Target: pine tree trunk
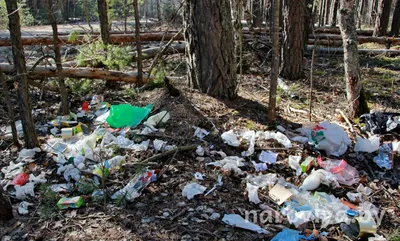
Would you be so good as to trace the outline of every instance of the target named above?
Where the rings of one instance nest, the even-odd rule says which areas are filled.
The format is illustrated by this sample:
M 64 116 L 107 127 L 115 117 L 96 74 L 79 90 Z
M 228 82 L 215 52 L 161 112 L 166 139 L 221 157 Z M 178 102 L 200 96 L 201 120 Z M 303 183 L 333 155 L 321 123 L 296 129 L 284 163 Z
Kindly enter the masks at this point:
M 284 23 L 282 43 L 282 56 L 280 75 L 284 78 L 292 80 L 296 80 L 304 78 L 303 63 L 304 47 L 305 47 L 303 34 L 304 30 L 305 14 L 305 0 L 284 0 L 284 9 L 283 13 L 284 17 Z
M 392 0 L 379 0 L 378 10 L 378 14 L 376 18 L 375 26 L 373 36 L 377 37 L 386 35 L 389 21 L 390 13 L 390 11 Z
M 364 107 L 366 102 L 364 96 L 360 93 L 362 93 L 362 83 L 360 79 L 359 66 L 359 59 L 357 45 L 357 37 L 355 20 L 356 16 L 356 10 L 354 0 L 340 0 L 340 12 L 339 25 L 341 32 L 343 42 L 345 75 L 347 95 L 348 104 L 349 106 L 348 115 L 350 118 L 354 118 L 360 115 L 365 110 L 361 107 Z
M 272 17 L 271 26 L 272 32 L 271 30 L 272 48 L 271 74 L 269 102 L 268 111 L 268 120 L 273 123 L 276 123 L 276 101 L 277 87 L 277 83 L 279 72 L 279 34 L 280 30 L 279 26 L 280 18 L 280 0 L 271 0 L 272 4 Z
M 397 0 L 395 4 L 395 8 L 394 9 L 392 23 L 391 27 L 390 36 L 395 36 L 399 35 L 400 25 L 400 0 Z
M 64 80 L 63 71 L 62 72 L 61 52 L 60 47 L 58 43 L 58 30 L 56 20 L 54 17 L 52 7 L 50 4 L 50 0 L 46 0 L 46 4 L 48 13 L 48 18 L 53 30 L 53 42 L 55 57 L 57 71 L 59 88 L 60 89 L 61 101 L 61 111 L 62 115 L 68 115 L 69 113 L 69 107 L 68 94 Z
M 161 21 L 161 17 L 160 4 L 160 0 L 156 0 L 157 4 L 157 17 L 158 21 Z
M 321 27 L 323 26 L 323 21 L 322 23 L 323 19 L 323 6 L 324 0 L 317 1 L 319 2 L 319 17 L 318 26 Z
M 36 134 L 33 120 L 31 112 L 30 99 L 28 89 L 28 82 L 26 72 L 25 58 L 21 38 L 20 20 L 18 8 L 17 4 L 17 0 L 6 0 L 6 4 L 8 15 L 9 21 L 9 25 L 10 37 L 12 41 L 12 46 L 13 60 L 17 76 L 18 90 L 18 95 L 20 112 L 20 116 L 23 128 L 24 137 L 25 143 L 25 148 L 31 148 L 38 147 L 39 143 Z
M 12 207 L 9 201 L 4 197 L 3 193 L 3 189 L 1 185 L 0 186 L 0 220 L 6 221 L 11 219 L 13 218 Z
M 360 30 L 361 27 L 362 19 L 364 8 L 365 7 L 364 0 L 358 0 L 360 1 L 359 4 L 357 18 L 357 23 L 358 23 L 357 25 Z
M 263 18 L 262 3 L 261 5 L 262 0 L 253 0 L 252 3 L 253 22 L 253 27 L 261 27 L 263 19 L 262 16 Z
M 330 16 L 329 25 L 334 27 L 335 25 L 336 27 L 337 21 L 337 13 L 339 2 L 339 0 L 332 0 L 332 5 L 330 10 L 331 12 L 330 11 Z
M 378 1 L 380 0 L 371 0 L 369 1 L 371 5 L 369 10 L 369 14 L 368 14 L 370 17 L 370 26 L 374 26 L 375 25 L 378 9 L 377 11 L 378 7 Z
M 314 0 L 306 0 L 305 12 L 305 16 L 304 29 L 305 27 L 304 34 L 304 44 L 307 45 L 308 41 L 309 35 L 312 34 L 314 23 L 314 17 L 313 12 L 314 4 Z
M 101 38 L 104 44 L 109 44 L 110 42 L 109 23 L 107 12 L 107 1 L 105 0 L 97 0 L 98 6 L 98 10 L 100 25 Z
M 194 88 L 198 89 L 202 92 L 212 96 L 232 99 L 237 96 L 237 81 L 234 51 L 233 28 L 231 18 L 231 10 L 229 0 L 222 0 L 218 1 L 210 0 L 193 0 L 184 2 L 184 20 L 187 60 L 189 84 Z
M 143 83 L 142 64 L 142 49 L 140 37 L 140 21 L 138 7 L 138 0 L 134 0 L 133 2 L 135 14 L 135 28 L 136 38 L 137 54 L 136 58 L 137 62 L 138 74 L 138 84 L 140 87 Z

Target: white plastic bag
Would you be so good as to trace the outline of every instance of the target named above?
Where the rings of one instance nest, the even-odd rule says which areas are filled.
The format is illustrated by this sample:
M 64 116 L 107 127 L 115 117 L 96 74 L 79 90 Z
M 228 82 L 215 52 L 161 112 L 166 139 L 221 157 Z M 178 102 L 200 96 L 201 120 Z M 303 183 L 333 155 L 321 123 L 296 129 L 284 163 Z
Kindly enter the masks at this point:
M 374 152 L 379 149 L 380 144 L 379 137 L 380 136 L 375 135 L 373 136 L 372 136 L 368 139 L 364 139 L 360 137 L 357 137 L 357 142 L 354 148 L 354 151 L 359 152 L 366 152 L 370 153 Z
M 224 143 L 228 144 L 228 145 L 236 147 L 240 146 L 240 141 L 238 137 L 233 131 L 234 130 L 229 130 L 229 131 L 222 133 L 221 138 L 223 139 Z
M 153 126 L 153 127 L 159 124 L 160 123 L 165 123 L 170 119 L 170 115 L 169 112 L 165 111 L 163 111 L 155 115 L 149 117 L 144 123 L 145 125 L 149 126 Z
M 347 151 L 347 147 L 351 145 L 351 141 L 347 134 L 341 127 L 336 124 L 333 124 L 327 121 L 323 121 L 312 129 L 309 136 L 311 141 L 315 143 L 317 149 L 326 151 L 328 155 L 341 156 Z
M 206 189 L 207 188 L 197 183 L 190 183 L 185 186 L 182 191 L 182 196 L 186 197 L 190 200 L 191 199 L 196 195 L 201 194 L 203 194 Z

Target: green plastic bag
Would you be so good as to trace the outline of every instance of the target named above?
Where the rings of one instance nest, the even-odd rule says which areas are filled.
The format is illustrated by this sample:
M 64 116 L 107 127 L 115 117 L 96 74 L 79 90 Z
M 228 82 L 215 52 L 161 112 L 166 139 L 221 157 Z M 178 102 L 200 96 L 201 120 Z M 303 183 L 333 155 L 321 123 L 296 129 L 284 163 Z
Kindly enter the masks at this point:
M 109 125 L 114 128 L 129 127 L 135 127 L 141 123 L 149 114 L 152 108 L 152 104 L 149 104 L 145 107 L 141 107 L 133 106 L 129 104 L 121 104 L 119 105 L 112 105 L 110 109 L 110 113 L 108 118 L 106 120 Z

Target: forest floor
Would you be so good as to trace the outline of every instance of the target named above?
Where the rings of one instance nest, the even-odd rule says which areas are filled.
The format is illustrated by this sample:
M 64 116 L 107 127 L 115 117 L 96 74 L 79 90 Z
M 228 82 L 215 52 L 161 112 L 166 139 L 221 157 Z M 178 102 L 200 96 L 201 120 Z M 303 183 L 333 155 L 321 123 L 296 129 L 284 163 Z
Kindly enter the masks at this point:
M 82 195 L 86 203 L 81 208 L 60 211 L 54 208 L 54 198 L 43 188 L 35 188 L 35 197 L 30 197 L 27 201 L 32 204 L 27 215 L 21 215 L 16 211 L 21 201 L 15 198 L 10 187 L 6 193 L 13 205 L 15 218 L 5 223 L 0 223 L 2 240 L 162 240 L 269 240 L 285 227 L 301 230 L 316 229 L 320 232 L 327 231 L 329 240 L 346 240 L 337 223 L 321 229 L 321 224 L 309 222 L 296 228 L 284 217 L 282 222 L 275 220 L 271 223 L 256 222 L 271 233 L 267 235 L 232 227 L 220 221 L 225 214 L 240 214 L 243 218 L 246 210 L 261 212 L 263 206 L 250 203 L 246 191 L 246 175 L 238 175 L 204 164 L 222 158 L 211 150 L 221 150 L 229 156 L 240 156 L 242 149 L 229 146 L 222 141 L 221 134 L 228 130 L 274 130 L 275 126 L 269 125 L 266 113 L 269 95 L 269 62 L 259 58 L 255 53 L 246 51 L 243 74 L 240 78 L 239 97 L 232 101 L 215 99 L 187 87 L 184 65 L 180 56 L 171 56 L 165 63 L 166 72 L 179 78 L 173 78 L 172 84 L 180 90 L 180 97 L 171 97 L 163 86 L 139 93 L 132 91 L 132 85 L 119 84 L 115 90 L 104 90 L 102 81 L 90 82 L 86 88 L 90 91 L 71 94 L 71 111 L 76 113 L 81 106 L 85 95 L 104 95 L 104 100 L 112 104 L 128 103 L 138 106 L 153 104 L 152 115 L 164 110 L 170 113 L 171 119 L 160 126 L 160 131 L 149 136 L 137 136 L 131 133 L 136 142 L 146 139 L 162 139 L 170 145 L 183 146 L 195 144 L 205 146 L 206 153 L 204 157 L 199 157 L 194 150 L 180 153 L 149 163 L 148 168 L 152 170 L 166 169 L 164 173 L 157 181 L 150 183 L 134 201 L 118 206 L 109 198 L 113 193 L 124 186 L 133 176 L 136 170 L 130 164 L 155 154 L 152 147 L 142 153 L 119 148 L 120 155 L 126 155 L 128 165 L 119 172 L 115 172 L 106 179 L 105 188 L 108 197 L 105 204 L 92 201 L 89 192 L 70 191 L 69 196 Z M 372 160 L 377 152 L 364 155 L 368 162 L 358 161 L 354 149 L 350 148 L 342 157 L 360 172 L 361 183 L 372 188 L 374 192 L 367 199 L 385 213 L 377 233 L 387 238 L 399 237 L 400 213 L 399 198 L 400 168 L 399 155 L 395 157 L 393 170 L 380 169 Z M 347 131 L 351 137 L 348 124 L 340 116 L 337 110 L 345 111 L 347 107 L 342 56 L 321 56 L 317 54 L 313 71 L 314 86 L 312 104 L 312 122 L 330 121 L 337 124 Z M 360 56 L 361 76 L 368 100 L 369 107 L 374 110 L 400 113 L 400 57 L 390 58 L 384 56 L 370 57 Z M 278 125 L 292 131 L 309 121 L 309 78 L 299 81 L 286 81 L 288 92 L 279 87 L 277 103 Z M 31 97 L 35 121 L 38 126 L 56 118 L 59 110 L 60 95 L 31 88 Z M 262 173 L 273 173 L 296 185 L 300 185 L 304 177 L 297 177 L 286 161 L 289 155 L 317 156 L 301 144 L 293 142 L 294 148 L 275 151 L 279 154 L 277 163 Z M 57 168 L 52 156 L 43 152 L 36 154 L 34 164 L 29 165 L 30 172 L 37 175 L 46 170 L 47 184 L 65 183 L 64 177 L 56 174 Z M 216 183 L 218 175 L 223 175 L 223 185 L 207 196 L 199 195 L 190 200 L 182 196 L 182 189 L 188 183 L 197 182 L 209 189 Z M 10 160 L 18 158 L 18 151 L 8 139 L 0 138 L 0 168 L 8 166 Z M 323 185 L 316 190 L 333 194 L 339 198 L 345 197 L 348 191 L 355 191 L 358 184 L 333 189 Z M 260 202 L 279 212 L 281 208 L 268 196 L 268 190 L 259 189 Z M 194 125 L 211 132 L 202 141 L 194 136 Z M 6 126 L 6 106 L 1 102 L 0 126 Z M 283 147 L 277 142 L 269 141 L 258 147 L 268 148 Z M 398 135 L 381 135 L 381 141 L 400 140 Z M 199 181 L 193 177 L 195 172 L 205 173 L 205 180 Z M 256 173 L 251 164 L 246 164 L 242 169 L 249 173 Z M 309 74 L 311 67 L 311 58 L 307 56 L 305 72 Z M 353 125 L 359 135 L 367 136 L 360 132 L 358 120 L 354 120 Z M 12 103 L 17 106 L 16 94 L 12 90 Z M 217 212 L 221 217 L 214 220 L 209 216 Z M 257 150 L 250 160 L 256 159 L 261 150 Z M 45 143 L 48 137 L 40 136 L 41 142 Z M 369 171 L 371 167 L 376 179 Z

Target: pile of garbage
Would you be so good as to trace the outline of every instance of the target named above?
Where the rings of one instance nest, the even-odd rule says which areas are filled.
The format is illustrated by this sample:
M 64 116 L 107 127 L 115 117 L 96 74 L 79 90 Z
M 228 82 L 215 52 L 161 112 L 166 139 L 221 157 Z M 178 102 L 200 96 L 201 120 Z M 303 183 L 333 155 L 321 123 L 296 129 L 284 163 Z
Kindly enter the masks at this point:
M 400 141 L 382 142 L 380 136 L 372 135 L 367 139 L 358 136 L 354 145 L 342 126 L 325 121 L 320 123 L 310 123 L 295 131 L 290 131 L 278 125 L 277 131 L 230 130 L 221 134 L 222 141 L 238 151 L 239 156 L 229 156 L 203 140 L 211 132 L 195 126 L 192 134 L 200 143 L 194 151 L 201 160 L 211 156 L 204 164 L 204 169 L 214 169 L 219 174 L 213 186 L 204 186 L 202 182 L 205 176 L 201 171 L 194 173 L 195 182 L 191 181 L 183 185 L 182 196 L 190 200 L 216 192 L 224 185 L 224 178 L 234 175 L 243 180 L 249 202 L 257 205 L 274 217 L 274 222 L 287 222 L 300 230 L 284 229 L 271 240 L 312 240 L 329 234 L 318 230 L 306 232 L 299 227 L 312 223 L 320 223 L 320 228 L 327 230 L 328 226 L 337 225 L 348 238 L 353 239 L 366 235 L 372 237 L 370 240 L 386 240 L 376 233 L 382 220 L 381 210 L 372 203 L 369 198 L 375 190 L 371 187 L 360 182 L 360 172 L 342 157 L 352 148 L 357 154 L 368 153 L 374 155 L 373 160 L 378 167 L 389 170 L 394 168 L 394 153 L 400 153 Z M 71 196 L 73 188 L 79 190 L 88 182 L 98 187 L 91 195 L 93 200 L 107 198 L 101 184 L 111 175 L 121 171 L 126 162 L 126 156 L 115 154 L 115 147 L 137 153 L 144 152 L 151 148 L 156 152 L 164 152 L 178 149 L 175 145 L 167 145 L 167 141 L 156 139 L 137 140 L 128 137 L 130 133 L 145 136 L 158 131 L 159 125 L 166 122 L 171 118 L 168 112 L 164 111 L 149 117 L 152 109 L 152 104 L 143 107 L 133 106 L 129 104 L 111 105 L 97 95 L 90 103 L 84 102 L 78 113 L 60 117 L 42 127 L 42 132 L 51 136 L 40 149 L 23 149 L 15 161 L 10 161 L 9 166 L 2 168 L 3 177 L 1 183 L 16 199 L 25 200 L 35 197 L 35 186 L 48 182 L 46 178 L 53 170 L 44 171 L 38 175 L 29 174 L 28 166 L 35 161 L 35 154 L 44 150 L 57 166 L 55 173 L 63 178 L 63 182 L 51 185 L 50 189 L 62 196 L 56 204 L 59 209 L 81 208 L 85 201 L 81 196 Z M 143 169 L 139 172 L 125 185 L 114 191 L 110 197 L 114 200 L 122 199 L 131 202 L 140 196 L 144 188 L 159 177 L 160 171 L 150 169 L 145 164 Z M 231 226 L 249 230 L 262 234 L 271 234 L 267 229 L 236 213 L 224 213 L 222 220 L 219 213 L 212 213 L 212 220 L 220 219 L 224 223 Z M 392 115 L 384 121 L 390 129 L 374 124 L 379 114 L 368 114 L 363 117 L 367 123 L 366 129 L 374 134 L 381 133 L 378 129 L 385 128 L 385 132 L 396 130 L 395 122 L 399 120 Z M 290 167 L 296 182 L 290 182 L 282 173 L 270 172 L 276 165 Z M 344 187 L 353 187 L 344 196 L 339 197 L 326 190 L 336 190 Z M 19 214 L 27 215 L 29 203 L 24 201 L 19 204 Z M 274 205 L 268 205 L 259 197 L 260 192 L 267 193 Z M 280 147 L 261 147 L 264 142 L 273 142 Z M 297 151 L 296 155 L 288 155 L 274 150 Z

